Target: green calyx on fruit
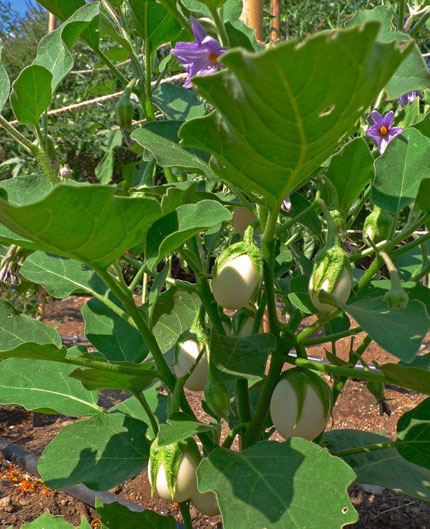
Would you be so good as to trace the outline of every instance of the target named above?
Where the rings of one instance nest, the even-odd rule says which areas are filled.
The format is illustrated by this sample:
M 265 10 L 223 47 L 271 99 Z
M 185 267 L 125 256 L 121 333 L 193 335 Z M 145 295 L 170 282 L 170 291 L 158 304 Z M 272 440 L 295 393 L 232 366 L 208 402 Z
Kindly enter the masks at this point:
M 377 206 L 375 206 L 372 212 L 367 217 L 365 220 L 363 230 L 363 238 L 365 243 L 369 245 L 369 241 L 375 244 L 377 244 L 382 241 L 387 240 L 393 219 L 391 215 Z
M 251 300 L 257 288 L 261 274 L 261 258 L 259 249 L 253 244 L 252 239 L 253 231 L 250 226 L 245 233 L 244 241 L 239 242 L 234 244 L 225 250 L 218 258 L 213 274 L 213 278 L 211 284 L 213 294 L 218 304 L 227 309 L 236 310 L 245 307 Z
M 189 500 L 193 494 L 197 493 L 196 469 L 201 459 L 201 456 L 196 443 L 192 438 L 165 446 L 159 446 L 156 438 L 151 445 L 150 452 L 150 458 L 148 468 L 148 475 L 151 486 L 152 493 L 156 492 L 158 496 L 168 501 L 177 503 Z
M 384 299 L 387 304 L 389 308 L 397 308 L 401 309 L 407 307 L 409 302 L 409 297 L 407 293 L 404 289 L 398 287 L 396 288 L 392 288 L 384 295 Z
M 333 312 L 337 307 L 320 301 L 319 296 L 320 292 L 324 291 L 331 294 L 341 302 L 345 303 L 348 299 L 352 289 L 352 270 L 347 255 L 340 245 L 336 244 L 328 248 L 324 247 L 316 256 L 313 270 L 309 284 L 309 294 L 314 305 L 320 312 L 327 313 Z
M 131 87 L 126 87 L 123 93 L 115 105 L 115 113 L 117 117 L 120 128 L 130 133 L 132 129 L 132 121 L 134 113 L 134 105 L 130 99 L 131 91 Z
M 309 440 L 313 440 L 325 429 L 332 407 L 332 400 L 330 388 L 322 376 L 315 373 L 297 368 L 293 368 L 283 373 L 272 395 L 270 406 L 270 412 L 273 423 L 278 432 L 286 439 L 293 437 L 302 437 Z
M 224 385 L 210 377 L 204 388 L 204 394 L 206 402 L 209 407 L 215 415 L 215 416 L 227 419 L 230 414 L 230 399 L 227 391 Z

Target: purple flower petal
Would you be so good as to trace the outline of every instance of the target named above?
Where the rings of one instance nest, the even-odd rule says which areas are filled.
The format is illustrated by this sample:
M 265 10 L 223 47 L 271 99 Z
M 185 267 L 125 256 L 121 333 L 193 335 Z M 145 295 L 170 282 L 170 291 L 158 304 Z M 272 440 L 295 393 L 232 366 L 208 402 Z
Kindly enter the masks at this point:
M 391 127 L 394 119 L 394 112 L 392 111 L 390 111 L 383 117 L 380 124 L 388 129 Z
M 206 37 L 207 37 L 207 33 L 206 32 L 202 26 L 196 19 L 192 18 L 191 19 L 191 25 L 194 36 L 197 44 L 201 44 Z
M 375 125 L 380 126 L 383 119 L 383 116 L 376 111 L 372 111 L 371 116 L 372 119 Z
M 393 111 L 388 112 L 385 116 L 380 115 L 377 111 L 374 111 L 370 114 L 374 124 L 367 129 L 366 135 L 376 142 L 380 154 L 383 154 L 389 142 L 395 137 L 403 132 L 403 127 L 393 127 L 394 113 Z

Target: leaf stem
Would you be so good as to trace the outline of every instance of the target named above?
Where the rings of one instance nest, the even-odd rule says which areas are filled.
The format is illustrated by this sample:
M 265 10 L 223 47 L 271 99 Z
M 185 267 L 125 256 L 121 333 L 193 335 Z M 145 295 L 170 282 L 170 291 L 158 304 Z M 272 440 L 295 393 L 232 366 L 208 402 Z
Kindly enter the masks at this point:
M 135 392 L 134 396 L 139 402 L 142 406 L 151 424 L 153 430 L 155 438 L 158 434 L 159 429 L 157 421 L 145 397 L 143 393 L 139 393 Z
M 206 3 L 207 7 L 208 7 L 220 37 L 221 43 L 225 48 L 230 48 L 230 42 L 223 22 L 216 7 L 213 6 L 211 2 Z
M 354 327 L 356 328 L 346 330 L 341 332 L 314 338 L 309 339 L 302 342 L 305 347 L 336 341 L 342 338 L 354 335 L 362 331 L 362 327 Z
M 343 450 L 335 452 L 331 452 L 331 454 L 337 457 L 344 457 L 357 454 L 366 453 L 379 450 L 391 449 L 396 447 L 399 443 L 396 441 L 392 441 L 394 442 L 380 443 L 363 447 L 359 447 L 351 449 Z
M 184 524 L 184 529 L 193 529 L 192 524 L 192 522 L 190 514 L 188 502 L 180 502 L 179 505 Z

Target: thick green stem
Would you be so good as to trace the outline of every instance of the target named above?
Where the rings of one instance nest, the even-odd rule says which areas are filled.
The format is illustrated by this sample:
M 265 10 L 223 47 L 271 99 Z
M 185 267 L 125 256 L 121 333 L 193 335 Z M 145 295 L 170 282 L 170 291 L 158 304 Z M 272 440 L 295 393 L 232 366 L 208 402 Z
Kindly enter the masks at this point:
M 168 388 L 172 391 L 174 387 L 176 379 L 170 370 L 168 364 L 164 358 L 159 346 L 135 303 L 130 291 L 125 292 L 120 285 L 107 271 L 97 267 L 95 270 L 105 282 L 111 290 L 120 300 L 125 306 L 136 325 L 151 353 L 156 363 L 162 378 Z
M 180 502 L 179 505 L 184 524 L 184 529 L 193 529 L 192 524 L 191 516 L 190 514 L 188 502 Z
M 378 254 L 383 260 L 389 272 L 391 281 L 391 285 L 394 290 L 400 290 L 401 288 L 401 283 L 398 271 L 394 264 L 386 252 L 382 251 Z
M 119 363 L 107 362 L 102 362 L 104 361 L 65 355 L 65 357 L 59 358 L 52 358 L 53 361 L 70 364 L 87 368 L 95 369 L 112 373 L 119 373 L 137 376 L 148 377 L 148 374 L 154 375 L 154 379 L 160 377 L 159 371 L 151 371 L 139 369 L 138 367 L 125 366 Z
M 368 282 L 370 282 L 373 277 L 378 270 L 379 270 L 383 263 L 383 259 L 378 256 L 374 260 L 369 267 L 365 273 L 360 279 L 357 285 L 357 290 L 359 290 L 363 288 Z
M 120 82 L 121 82 L 122 85 L 127 86 L 129 81 L 127 79 L 116 67 L 100 49 L 94 48 L 93 49 L 93 50 L 98 56 L 106 65 Z
M 287 355 L 284 358 L 286 362 L 306 369 L 338 375 L 360 379 L 370 380 L 387 384 L 396 384 L 396 382 L 390 379 L 381 373 L 373 371 L 364 371 L 344 366 L 339 366 L 331 365 L 294 357 Z
M 7 132 L 30 152 L 37 160 L 53 186 L 59 182 L 57 172 L 47 154 L 42 148 L 35 145 L 18 131 L 15 127 L 8 122 L 4 117 L 0 115 L 0 124 Z
M 404 24 L 405 8 L 405 0 L 398 0 L 398 8 L 397 23 L 397 27 L 398 31 L 402 31 L 403 29 Z
M 248 380 L 240 378 L 236 382 L 236 394 L 238 398 L 238 405 L 239 419 L 241 423 L 247 423 L 251 422 L 252 418 L 252 412 L 249 393 L 248 384 Z M 245 439 L 243 439 L 242 446 L 243 450 L 246 446 Z
M 314 338 L 309 339 L 302 342 L 305 347 L 331 342 L 334 342 L 342 338 L 354 335 L 362 331 L 362 327 L 354 327 L 356 328 L 346 330 L 341 332 Z
M 158 435 L 159 427 L 156 419 L 143 393 L 134 393 L 134 396 L 139 402 L 142 406 L 151 424 L 154 434 L 155 438 Z
M 325 202 L 321 198 L 317 198 L 315 201 L 320 208 L 324 215 L 327 225 L 327 246 L 331 247 L 336 244 L 338 244 L 338 233 L 336 225 Z
M 356 351 L 350 354 L 350 362 L 352 368 L 354 367 L 372 341 L 368 336 L 366 336 Z M 341 393 L 349 377 L 343 375 L 341 376 L 336 376 L 334 382 L 332 391 L 333 403 L 334 404 Z
M 225 448 L 229 449 L 233 443 L 235 436 L 239 433 L 244 430 L 246 430 L 247 424 L 239 424 L 230 431 L 222 444 L 223 448 Z
M 274 252 L 274 237 L 278 213 L 277 208 L 274 208 L 268 216 L 262 240 L 263 273 L 269 320 L 269 326 L 271 334 L 273 334 L 278 343 L 276 350 L 272 353 L 268 375 L 265 382 L 260 399 L 255 412 L 254 418 L 245 435 L 244 440 L 248 447 L 258 442 L 263 428 L 268 411 L 272 394 L 278 382 L 284 362 L 283 356 L 279 347 L 280 327 L 276 307 L 276 301 L 274 287 L 274 274 L 273 270 Z
M 223 22 L 218 12 L 217 8 L 212 6 L 211 2 L 206 4 L 210 11 L 213 20 L 217 29 L 221 42 L 222 46 L 229 48 L 230 46 L 230 42 Z
M 430 17 L 430 8 L 429 8 L 426 13 L 423 14 L 410 30 L 409 33 L 410 36 L 414 36 L 424 25 Z

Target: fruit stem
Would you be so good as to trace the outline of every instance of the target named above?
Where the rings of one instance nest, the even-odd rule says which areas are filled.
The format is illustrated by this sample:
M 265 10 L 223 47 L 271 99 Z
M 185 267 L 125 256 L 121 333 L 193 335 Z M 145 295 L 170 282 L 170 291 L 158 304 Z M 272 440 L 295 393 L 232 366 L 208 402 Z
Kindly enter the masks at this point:
M 145 397 L 143 392 L 139 393 L 137 391 L 134 395 L 134 396 L 139 402 L 142 406 L 151 424 L 154 433 L 154 437 L 158 436 L 159 427 L 158 429 L 158 424 L 152 411 Z
M 184 528 L 187 529 L 193 529 L 192 525 L 191 514 L 190 516 L 189 506 L 188 502 L 180 502 L 179 505 L 184 524 Z

